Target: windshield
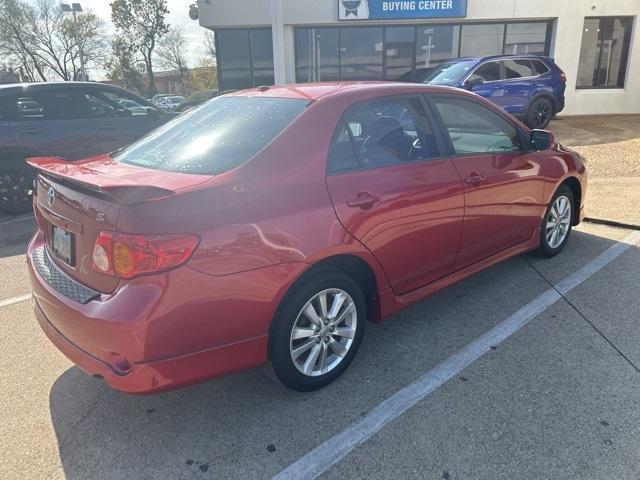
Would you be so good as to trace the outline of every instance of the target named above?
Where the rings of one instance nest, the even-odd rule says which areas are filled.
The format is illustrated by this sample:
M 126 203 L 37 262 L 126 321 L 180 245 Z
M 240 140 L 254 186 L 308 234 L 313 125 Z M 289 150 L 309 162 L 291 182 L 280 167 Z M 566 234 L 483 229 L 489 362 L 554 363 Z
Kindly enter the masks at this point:
M 436 67 L 425 77 L 424 82 L 425 83 L 437 85 L 452 85 L 458 83 L 471 69 L 478 61 L 473 60 L 469 60 L 467 61 L 456 61 L 444 62 Z
M 308 100 L 276 98 L 235 97 L 218 97 L 169 122 L 115 155 L 119 162 L 155 169 L 200 174 L 214 174 L 223 172 L 243 163 L 252 157 L 269 143 L 301 113 L 308 104 Z

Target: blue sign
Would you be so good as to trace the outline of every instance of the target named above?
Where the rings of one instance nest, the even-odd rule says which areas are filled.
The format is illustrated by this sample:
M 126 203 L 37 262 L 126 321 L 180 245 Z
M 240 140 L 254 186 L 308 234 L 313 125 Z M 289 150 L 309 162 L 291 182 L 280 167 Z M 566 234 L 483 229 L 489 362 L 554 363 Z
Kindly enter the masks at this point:
M 339 20 L 376 20 L 422 18 L 441 18 L 466 17 L 467 0 L 338 0 Z

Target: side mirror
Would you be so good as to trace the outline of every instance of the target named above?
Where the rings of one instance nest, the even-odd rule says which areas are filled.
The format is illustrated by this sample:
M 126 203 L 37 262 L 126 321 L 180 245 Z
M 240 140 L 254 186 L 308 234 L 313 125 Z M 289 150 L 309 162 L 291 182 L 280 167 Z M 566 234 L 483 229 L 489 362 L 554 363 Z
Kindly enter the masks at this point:
M 550 148 L 554 141 L 554 137 L 549 131 L 537 129 L 533 129 L 530 133 L 530 144 L 532 148 L 538 151 L 542 150 L 546 150 Z
M 463 84 L 464 88 L 471 91 L 474 87 L 483 83 L 484 83 L 484 79 L 478 76 L 469 79 Z

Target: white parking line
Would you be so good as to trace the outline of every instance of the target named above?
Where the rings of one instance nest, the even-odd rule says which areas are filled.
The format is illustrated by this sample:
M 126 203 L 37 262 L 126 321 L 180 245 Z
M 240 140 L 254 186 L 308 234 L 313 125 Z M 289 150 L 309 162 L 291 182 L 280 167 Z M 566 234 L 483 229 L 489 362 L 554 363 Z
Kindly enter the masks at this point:
M 22 302 L 28 300 L 32 297 L 32 294 L 27 294 L 19 296 L 18 296 L 2 300 L 0 300 L 0 307 L 2 307 Z
M 5 225 L 7 224 L 19 222 L 35 218 L 33 214 L 27 214 L 29 215 L 7 219 L 9 220 L 0 221 L 0 225 Z
M 498 345 L 556 302 L 564 295 L 589 278 L 617 258 L 633 245 L 640 241 L 640 231 L 635 231 L 609 248 L 600 255 L 550 288 L 474 341 L 409 385 L 382 402 L 361 419 L 333 437 L 318 446 L 275 476 L 274 480 L 294 479 L 299 480 L 316 478 L 349 454 L 354 448 L 363 443 L 389 423 L 446 382 L 457 375 L 465 368 L 490 350 L 492 346 Z

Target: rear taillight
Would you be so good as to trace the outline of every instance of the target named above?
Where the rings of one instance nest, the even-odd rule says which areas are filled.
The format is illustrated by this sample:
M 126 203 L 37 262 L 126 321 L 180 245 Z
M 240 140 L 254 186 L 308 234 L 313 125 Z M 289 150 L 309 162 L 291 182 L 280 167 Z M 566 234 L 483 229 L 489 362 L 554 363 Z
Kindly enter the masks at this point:
M 122 278 L 131 278 L 141 275 L 166 271 L 177 267 L 187 262 L 197 248 L 199 241 L 197 236 L 188 234 L 162 235 L 148 235 L 128 234 L 113 232 L 101 232 L 96 239 L 93 251 L 92 260 L 93 269 L 100 273 Z
M 567 77 L 566 79 L 566 75 L 562 69 L 558 68 L 558 69 L 560 73 L 560 79 L 564 82 L 566 83 Z

